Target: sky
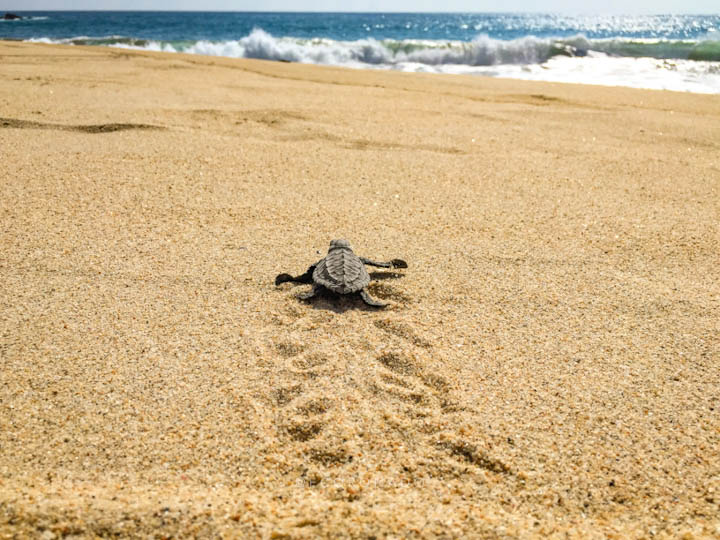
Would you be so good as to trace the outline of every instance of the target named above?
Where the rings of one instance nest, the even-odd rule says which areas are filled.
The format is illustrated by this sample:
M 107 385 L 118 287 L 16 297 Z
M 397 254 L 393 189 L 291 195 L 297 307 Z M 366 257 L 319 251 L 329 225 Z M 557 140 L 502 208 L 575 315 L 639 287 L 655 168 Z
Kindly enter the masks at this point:
M 704 14 L 720 14 L 720 0 L 541 0 L 506 0 L 502 2 L 485 0 L 345 0 L 341 3 L 336 0 L 264 0 L 260 2 L 249 0 L 49 0 L 0 0 L 0 11 L 61 10 L 177 10 L 220 11 L 377 11 L 388 12 L 397 11 L 420 12 L 550 12 L 606 14 L 613 13 L 646 14 L 687 13 Z

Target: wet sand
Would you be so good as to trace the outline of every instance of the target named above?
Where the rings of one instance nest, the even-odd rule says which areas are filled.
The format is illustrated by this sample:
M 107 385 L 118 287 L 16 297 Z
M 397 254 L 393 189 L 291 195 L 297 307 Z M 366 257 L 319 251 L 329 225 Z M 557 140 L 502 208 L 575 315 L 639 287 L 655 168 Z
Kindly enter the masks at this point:
M 0 42 L 0 536 L 52 538 L 66 536 L 329 538 L 526 538 L 539 537 L 706 538 L 720 535 L 720 273 L 720 96 L 372 71 L 108 49 Z M 302 273 L 338 236 L 350 239 L 357 253 L 377 260 L 406 259 L 407 270 L 374 270 L 370 294 L 391 303 L 384 311 L 367 308 L 359 299 L 324 297 L 306 304 L 295 298 L 309 286 L 273 283 L 278 272 Z

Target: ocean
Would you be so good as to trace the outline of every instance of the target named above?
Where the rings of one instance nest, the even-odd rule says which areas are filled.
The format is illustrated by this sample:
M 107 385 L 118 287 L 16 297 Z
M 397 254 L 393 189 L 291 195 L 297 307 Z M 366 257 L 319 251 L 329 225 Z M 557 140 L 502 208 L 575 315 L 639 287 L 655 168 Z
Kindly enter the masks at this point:
M 0 39 L 15 39 L 39 42 L 103 46 L 319 64 L 366 69 L 387 69 L 417 72 L 466 74 L 536 80 L 620 86 L 720 94 L 720 15 L 587 16 L 550 14 L 416 13 L 283 13 L 237 12 L 105 12 L 99 11 L 19 12 L 20 20 L 0 20 Z

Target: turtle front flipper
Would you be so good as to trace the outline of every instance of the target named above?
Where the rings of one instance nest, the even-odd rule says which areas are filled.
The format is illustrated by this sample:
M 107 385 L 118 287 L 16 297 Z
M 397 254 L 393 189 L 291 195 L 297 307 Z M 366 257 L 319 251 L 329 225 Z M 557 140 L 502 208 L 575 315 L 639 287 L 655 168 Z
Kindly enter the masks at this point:
M 281 284 L 286 282 L 290 282 L 294 281 L 295 278 L 289 274 L 285 273 L 284 273 L 277 275 L 275 279 L 275 285 L 277 286 Z
M 379 301 L 373 298 L 369 295 L 365 289 L 363 289 L 359 292 L 361 297 L 366 304 L 373 307 L 386 307 L 388 304 Z
M 388 262 L 382 262 L 374 261 L 370 259 L 364 257 L 360 257 L 362 262 L 367 265 L 385 268 L 407 268 L 407 264 L 404 260 L 400 259 L 394 259 Z
M 279 274 L 275 279 L 275 285 L 277 286 L 283 283 L 288 282 L 307 284 L 313 283 L 313 279 L 312 276 L 316 265 L 311 265 L 305 273 L 299 276 L 294 277 L 289 274 L 285 273 Z

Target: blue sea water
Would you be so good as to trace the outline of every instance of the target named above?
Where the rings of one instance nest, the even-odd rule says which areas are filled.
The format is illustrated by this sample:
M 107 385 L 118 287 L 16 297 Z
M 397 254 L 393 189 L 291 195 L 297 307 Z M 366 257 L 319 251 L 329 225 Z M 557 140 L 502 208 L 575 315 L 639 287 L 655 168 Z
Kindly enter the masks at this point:
M 720 93 L 720 15 L 590 16 L 546 14 L 509 14 L 349 13 L 135 12 L 18 12 L 22 20 L 0 21 L 0 38 L 83 45 L 95 45 L 345 66 L 349 67 L 482 75 Z

